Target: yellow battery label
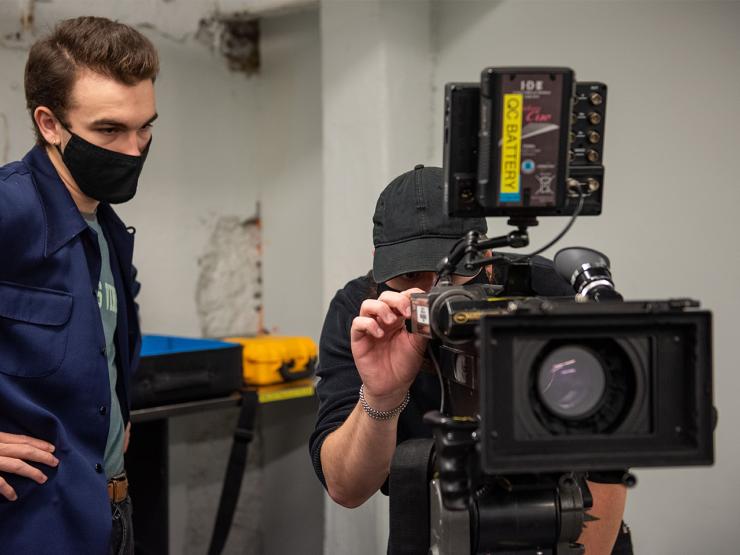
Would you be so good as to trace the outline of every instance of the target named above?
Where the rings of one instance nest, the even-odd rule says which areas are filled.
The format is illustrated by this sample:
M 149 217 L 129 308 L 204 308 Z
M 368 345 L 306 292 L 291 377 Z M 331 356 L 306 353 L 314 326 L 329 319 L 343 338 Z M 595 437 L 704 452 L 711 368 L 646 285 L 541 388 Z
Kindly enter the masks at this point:
M 519 93 L 504 94 L 503 107 L 501 149 L 501 161 L 499 202 L 519 202 L 521 197 L 521 150 L 523 107 L 523 95 Z

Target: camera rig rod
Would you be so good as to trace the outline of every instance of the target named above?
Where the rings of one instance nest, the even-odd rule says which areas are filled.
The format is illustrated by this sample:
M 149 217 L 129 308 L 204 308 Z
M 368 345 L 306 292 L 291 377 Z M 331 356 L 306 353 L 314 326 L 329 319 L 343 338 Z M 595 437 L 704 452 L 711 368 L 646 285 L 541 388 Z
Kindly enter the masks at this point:
M 464 260 L 464 267 L 469 270 L 489 265 L 494 261 L 492 257 L 478 258 L 482 251 L 504 247 L 521 248 L 529 245 L 529 238 L 527 226 L 536 225 L 536 220 L 521 222 L 517 230 L 511 232 L 506 235 L 483 240 L 480 240 L 480 233 L 472 230 L 467 233 L 464 238 L 453 250 L 450 254 L 441 261 L 437 268 L 439 279 L 447 278 L 454 273 L 460 263 Z

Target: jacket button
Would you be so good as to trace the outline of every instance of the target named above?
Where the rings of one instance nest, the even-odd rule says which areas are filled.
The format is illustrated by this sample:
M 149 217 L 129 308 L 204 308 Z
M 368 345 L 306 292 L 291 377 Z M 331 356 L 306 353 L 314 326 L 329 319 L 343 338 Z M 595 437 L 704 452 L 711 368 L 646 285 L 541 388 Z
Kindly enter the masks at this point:
M 100 353 L 105 356 L 107 351 L 105 346 L 101 346 L 100 349 Z
M 98 463 L 96 463 L 95 466 L 95 471 L 98 473 L 102 473 L 103 469 L 103 468 L 102 464 Z
M 101 405 L 98 410 L 99 410 L 100 415 L 106 415 L 107 411 L 107 407 L 105 405 Z

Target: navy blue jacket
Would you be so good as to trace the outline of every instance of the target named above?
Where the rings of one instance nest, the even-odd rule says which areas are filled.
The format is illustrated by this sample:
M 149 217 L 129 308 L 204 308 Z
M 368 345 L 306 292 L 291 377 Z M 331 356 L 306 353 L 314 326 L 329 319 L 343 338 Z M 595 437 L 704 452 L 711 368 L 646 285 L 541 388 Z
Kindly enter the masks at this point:
M 95 233 L 85 222 L 42 147 L 35 147 L 22 160 L 0 168 L 0 431 L 40 438 L 56 446 L 55 456 L 61 461 L 56 469 L 31 462 L 50 478 L 42 485 L 14 474 L 2 473 L 19 497 L 13 503 L 0 496 L 0 551 L 9 553 L 108 554 L 111 529 L 111 514 L 102 462 L 109 428 L 110 395 L 104 335 L 96 297 L 100 271 L 100 253 Z M 132 263 L 133 237 L 108 204 L 99 204 L 98 217 L 110 246 L 111 262 L 118 299 L 116 339 L 118 374 L 117 392 L 125 421 L 129 422 L 129 383 L 138 362 L 140 335 L 135 298 L 138 288 Z

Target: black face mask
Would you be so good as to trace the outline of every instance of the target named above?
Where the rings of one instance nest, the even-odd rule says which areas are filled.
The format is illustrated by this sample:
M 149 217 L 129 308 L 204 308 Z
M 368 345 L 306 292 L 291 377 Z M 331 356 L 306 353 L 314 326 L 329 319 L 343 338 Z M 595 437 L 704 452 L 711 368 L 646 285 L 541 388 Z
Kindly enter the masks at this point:
M 137 189 L 138 179 L 141 172 L 151 144 L 151 139 L 140 156 L 132 156 L 105 149 L 95 145 L 70 132 L 72 136 L 63 151 L 57 146 L 64 162 L 81 191 L 86 195 L 95 200 L 112 204 L 124 203 L 134 197 Z

